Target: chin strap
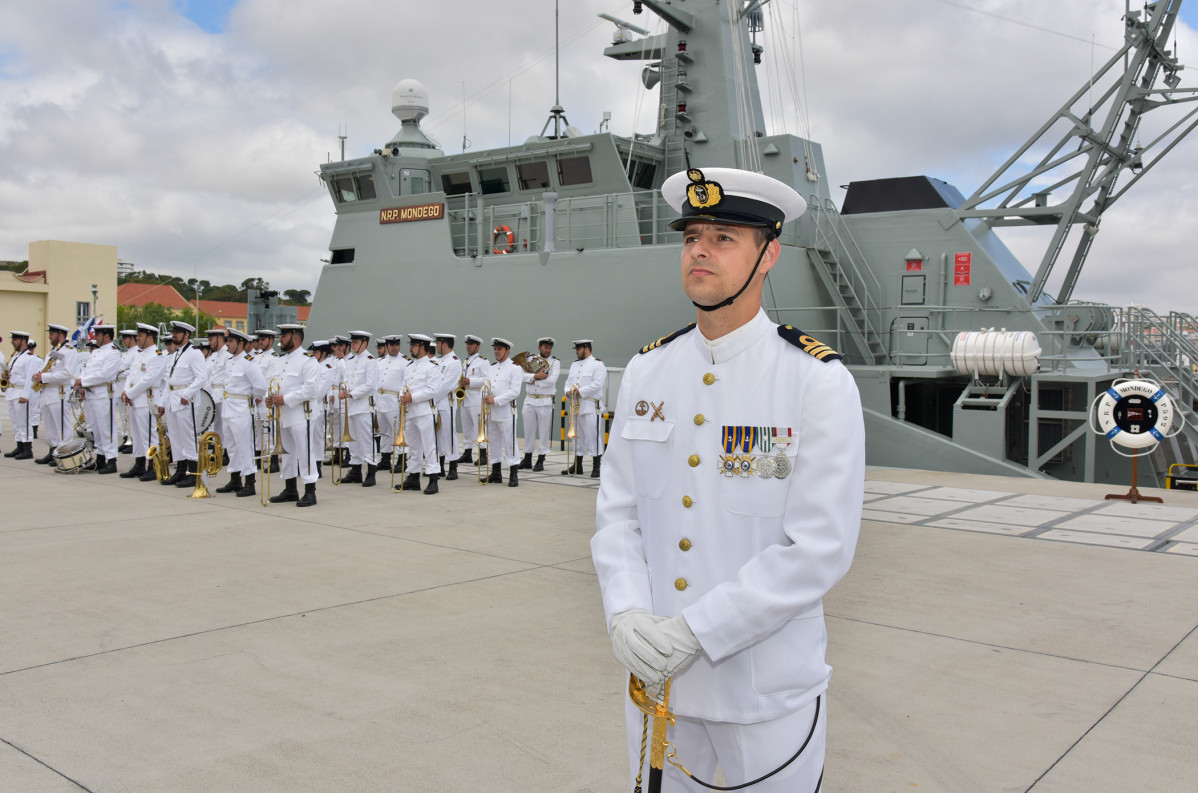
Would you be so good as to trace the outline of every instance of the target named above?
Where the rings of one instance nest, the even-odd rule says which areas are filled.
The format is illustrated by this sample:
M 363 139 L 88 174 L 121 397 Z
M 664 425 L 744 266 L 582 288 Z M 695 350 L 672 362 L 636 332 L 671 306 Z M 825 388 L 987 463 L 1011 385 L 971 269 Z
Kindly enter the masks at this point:
M 702 305 L 694 301 L 691 303 L 702 311 L 710 312 L 732 304 L 748 287 L 755 276 L 761 261 L 769 245 L 776 237 L 771 233 L 762 247 L 760 251 L 752 271 L 750 275 L 742 287 L 735 294 L 716 304 L 712 305 Z

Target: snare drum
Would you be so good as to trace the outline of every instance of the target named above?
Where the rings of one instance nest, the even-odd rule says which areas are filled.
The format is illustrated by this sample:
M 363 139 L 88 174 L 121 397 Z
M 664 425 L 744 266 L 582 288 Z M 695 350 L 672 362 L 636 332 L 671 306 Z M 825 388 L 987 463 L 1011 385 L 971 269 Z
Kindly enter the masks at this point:
M 84 439 L 73 439 L 62 443 L 53 452 L 57 472 L 75 474 L 81 471 L 95 469 L 95 460 L 93 448 Z

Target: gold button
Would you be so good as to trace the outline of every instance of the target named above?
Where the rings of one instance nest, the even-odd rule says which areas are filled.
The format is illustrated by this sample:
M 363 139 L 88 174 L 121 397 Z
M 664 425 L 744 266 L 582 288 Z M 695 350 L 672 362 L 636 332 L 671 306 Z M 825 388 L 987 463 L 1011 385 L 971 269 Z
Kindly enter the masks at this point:
M 694 418 L 694 424 L 698 426 L 703 424 L 705 421 L 705 417 L 701 414 L 696 414 Z
M 716 379 L 714 374 L 710 373 L 706 373 L 703 377 L 703 381 L 705 385 L 712 385 Z
M 684 552 L 689 550 L 692 545 L 689 539 L 683 538 L 679 543 L 679 548 Z
M 688 458 L 688 462 L 691 467 L 697 467 L 700 463 L 700 459 L 697 454 L 693 454 Z
M 682 499 L 682 503 L 685 508 L 689 508 L 693 505 L 693 500 L 688 496 L 684 496 Z
M 675 582 L 675 586 L 678 591 L 683 591 L 687 588 L 688 584 L 684 578 L 678 578 Z

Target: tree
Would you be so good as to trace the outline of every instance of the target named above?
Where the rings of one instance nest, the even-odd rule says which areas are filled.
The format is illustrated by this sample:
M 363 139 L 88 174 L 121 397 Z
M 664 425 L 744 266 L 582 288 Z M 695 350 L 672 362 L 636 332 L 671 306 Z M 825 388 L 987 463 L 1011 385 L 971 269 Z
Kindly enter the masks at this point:
M 300 305 L 308 305 L 309 298 L 311 293 L 310 290 L 296 289 L 286 289 L 283 293 L 287 301 Z
M 270 289 L 270 284 L 259 277 L 245 278 L 241 283 L 241 288 L 244 290 L 254 289 L 259 290 L 266 290 Z
M 138 322 L 159 327 L 169 327 L 171 320 L 179 320 L 192 324 L 196 322 L 196 315 L 193 308 L 178 312 L 156 303 L 148 303 L 143 306 L 133 306 L 117 305 L 117 329 L 133 329 Z M 211 315 L 200 311 L 196 337 L 203 336 L 207 329 L 221 324 Z

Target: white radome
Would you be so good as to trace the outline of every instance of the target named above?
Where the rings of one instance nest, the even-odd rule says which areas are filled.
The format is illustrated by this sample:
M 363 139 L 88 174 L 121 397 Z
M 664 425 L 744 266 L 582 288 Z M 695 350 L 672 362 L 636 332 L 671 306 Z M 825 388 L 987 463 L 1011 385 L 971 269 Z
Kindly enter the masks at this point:
M 402 122 L 418 122 L 429 114 L 428 92 L 424 85 L 415 80 L 406 79 L 398 82 L 392 90 L 392 113 Z

